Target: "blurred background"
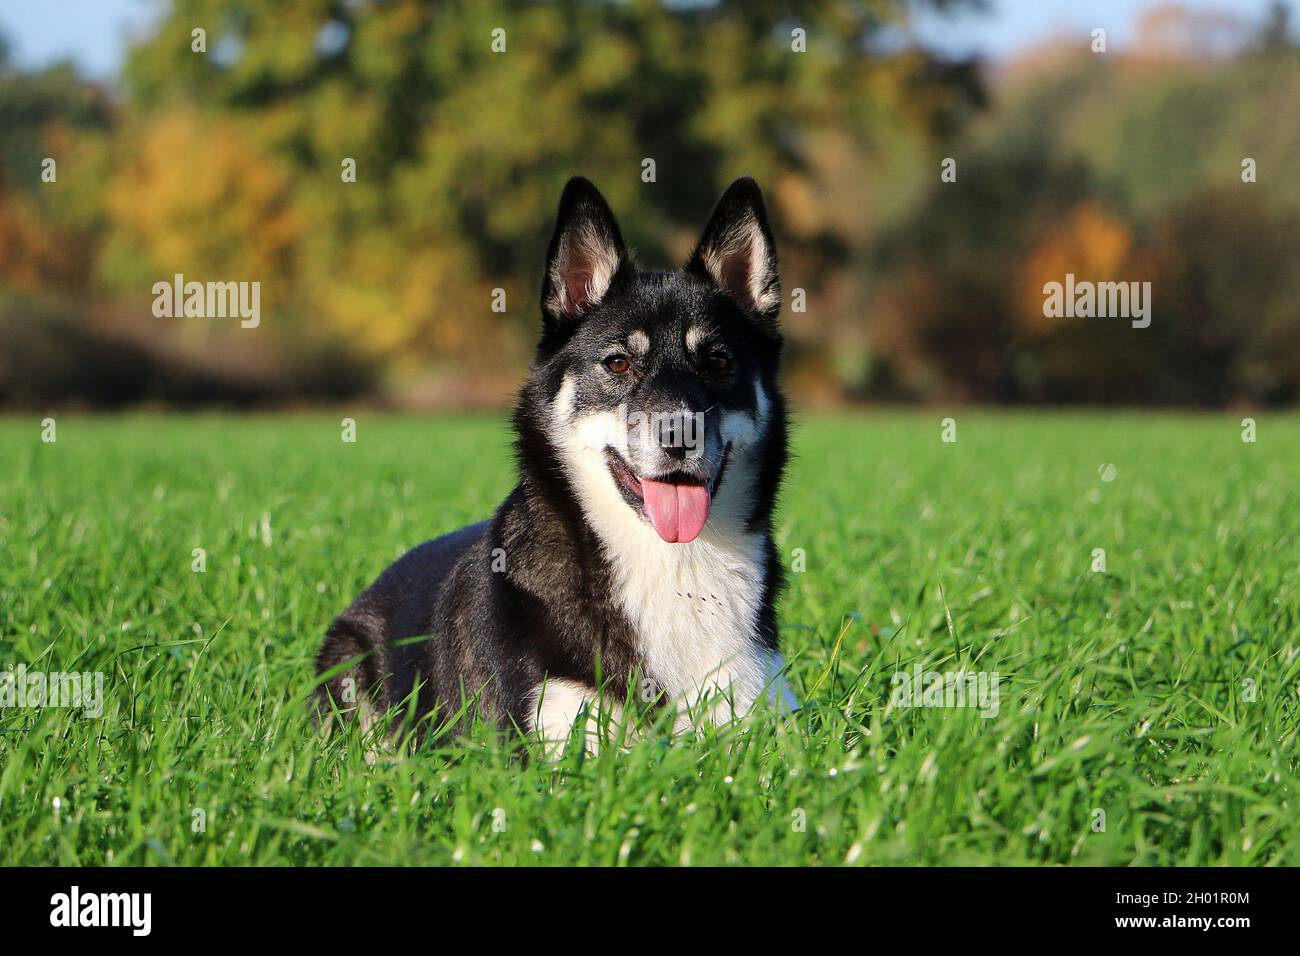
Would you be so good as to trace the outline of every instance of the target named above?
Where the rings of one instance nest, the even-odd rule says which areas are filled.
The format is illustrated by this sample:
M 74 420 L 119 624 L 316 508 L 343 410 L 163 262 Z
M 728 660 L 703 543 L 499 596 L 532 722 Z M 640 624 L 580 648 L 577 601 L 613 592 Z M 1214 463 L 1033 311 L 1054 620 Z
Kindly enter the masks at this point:
M 786 289 L 787 386 L 801 407 L 912 402 L 1221 406 L 1282 406 L 1300 399 L 1300 40 L 1288 4 L 1269 0 L 1157 3 L 1140 0 L 887 0 L 794 4 L 766 2 L 307 0 L 7 0 L 0 8 L 0 406 L 277 405 L 364 401 L 406 407 L 492 407 L 510 402 L 536 341 L 540 269 L 560 188 L 571 174 L 590 176 L 607 195 L 643 265 L 679 266 L 722 188 L 737 175 L 754 174 L 768 193 Z M 1152 282 L 1152 326 L 1138 331 L 1123 319 L 1045 319 L 1042 286 L 1070 272 L 1080 279 Z M 154 317 L 152 285 L 179 272 L 188 280 L 261 282 L 261 325 L 251 330 L 230 319 Z M 940 181 L 944 157 L 956 159 L 956 182 Z M 1258 182 L 1242 183 L 1244 158 L 1256 160 Z M 806 53 L 791 50 L 794 29 L 806 30 Z M 1106 54 L 1091 49 L 1097 27 L 1106 29 Z M 505 29 L 505 53 L 492 51 L 494 28 Z M 655 182 L 642 181 L 644 159 L 655 160 Z M 194 52 L 194 29 L 205 30 L 205 52 Z

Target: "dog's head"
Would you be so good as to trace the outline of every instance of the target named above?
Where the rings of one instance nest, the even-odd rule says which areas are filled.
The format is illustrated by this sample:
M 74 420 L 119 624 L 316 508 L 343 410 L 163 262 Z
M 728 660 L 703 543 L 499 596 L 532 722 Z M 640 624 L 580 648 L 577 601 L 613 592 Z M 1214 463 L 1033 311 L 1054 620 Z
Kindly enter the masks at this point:
M 601 536 L 656 534 L 664 543 L 690 543 L 708 527 L 753 528 L 768 516 L 785 454 L 784 409 L 775 385 L 781 342 L 776 322 L 781 300 L 775 250 L 760 191 L 752 179 L 739 179 L 723 194 L 684 270 L 672 273 L 640 271 L 629 255 L 608 204 L 590 181 L 575 177 L 564 190 L 548 255 L 542 293 L 543 332 L 525 405 L 546 407 L 546 416 L 521 416 L 521 432 L 531 424 L 545 436 Z

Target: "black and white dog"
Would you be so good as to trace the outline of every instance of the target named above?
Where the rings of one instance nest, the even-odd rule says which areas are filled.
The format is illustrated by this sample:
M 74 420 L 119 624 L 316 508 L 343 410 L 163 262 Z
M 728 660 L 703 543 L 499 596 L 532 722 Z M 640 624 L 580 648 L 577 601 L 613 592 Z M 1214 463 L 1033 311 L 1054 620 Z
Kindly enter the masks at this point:
M 520 481 L 493 517 L 419 546 L 390 566 L 333 624 L 318 657 L 323 706 L 371 713 L 405 702 L 421 716 L 453 717 L 471 699 L 489 720 L 563 741 L 581 713 L 593 720 L 598 698 L 617 715 L 631 685 L 677 711 L 681 727 L 695 715 L 719 722 L 746 713 L 762 700 L 787 710 L 797 705 L 783 677 L 775 605 L 783 574 L 771 533 L 772 514 L 787 455 L 786 408 L 778 388 L 780 292 L 775 251 L 760 191 L 753 179 L 739 179 L 724 193 L 684 271 L 644 272 L 633 263 L 608 205 L 591 182 L 574 177 L 564 189 L 542 284 L 543 329 L 531 373 L 514 413 Z

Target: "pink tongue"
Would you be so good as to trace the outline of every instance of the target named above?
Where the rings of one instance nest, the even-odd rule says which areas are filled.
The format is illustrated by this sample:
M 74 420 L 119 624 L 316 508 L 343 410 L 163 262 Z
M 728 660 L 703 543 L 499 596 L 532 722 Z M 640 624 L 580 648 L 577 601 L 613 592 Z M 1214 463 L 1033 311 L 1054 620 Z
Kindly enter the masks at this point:
M 683 543 L 692 541 L 699 535 L 708 517 L 711 503 L 710 491 L 703 485 L 679 485 L 651 480 L 642 479 L 641 484 L 645 508 L 656 531 L 666 543 Z

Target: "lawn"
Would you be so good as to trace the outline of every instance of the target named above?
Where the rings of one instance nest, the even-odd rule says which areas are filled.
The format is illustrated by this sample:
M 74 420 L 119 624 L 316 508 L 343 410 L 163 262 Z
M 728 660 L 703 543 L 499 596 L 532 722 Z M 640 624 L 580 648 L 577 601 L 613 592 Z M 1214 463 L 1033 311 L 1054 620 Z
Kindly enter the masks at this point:
M 1300 417 L 1259 414 L 1257 442 L 1242 442 L 1241 415 L 957 412 L 957 442 L 941 442 L 941 412 L 882 413 L 800 420 L 776 538 L 793 572 L 780 609 L 784 645 L 802 712 L 679 740 L 655 733 L 590 756 L 573 747 L 558 764 L 523 759 L 486 730 L 368 761 L 360 732 L 318 736 L 306 715 L 314 655 L 326 625 L 392 558 L 416 543 L 487 515 L 513 483 L 505 419 L 357 415 L 357 442 L 341 441 L 340 415 L 58 417 L 56 442 L 42 443 L 40 415 L 0 419 L 0 667 L 104 673 L 103 716 L 46 707 L 0 711 L 0 864 L 1300 864 L 1298 725 Z M 895 674 L 916 669 L 997 676 L 997 707 L 909 706 L 893 697 Z

